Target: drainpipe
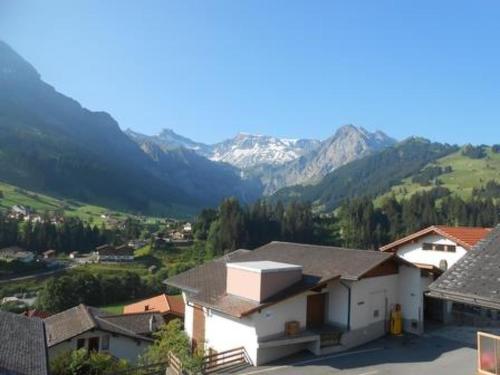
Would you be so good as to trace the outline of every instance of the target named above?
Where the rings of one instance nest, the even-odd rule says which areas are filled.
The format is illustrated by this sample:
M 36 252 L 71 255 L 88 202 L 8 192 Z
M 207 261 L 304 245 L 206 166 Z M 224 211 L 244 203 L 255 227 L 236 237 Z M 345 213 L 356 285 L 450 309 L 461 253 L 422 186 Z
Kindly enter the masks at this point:
M 343 282 L 341 281 L 340 280 L 340 284 L 347 289 L 348 293 L 348 303 L 347 322 L 347 330 L 350 331 L 351 327 L 351 287 Z

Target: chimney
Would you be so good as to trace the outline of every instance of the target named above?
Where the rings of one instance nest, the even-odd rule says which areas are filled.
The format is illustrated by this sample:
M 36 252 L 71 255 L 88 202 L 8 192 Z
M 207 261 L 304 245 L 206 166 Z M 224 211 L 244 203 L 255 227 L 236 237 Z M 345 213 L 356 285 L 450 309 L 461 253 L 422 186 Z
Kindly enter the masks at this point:
M 261 302 L 301 280 L 302 278 L 302 266 L 271 261 L 254 261 L 250 262 L 227 263 L 226 293 L 254 301 Z

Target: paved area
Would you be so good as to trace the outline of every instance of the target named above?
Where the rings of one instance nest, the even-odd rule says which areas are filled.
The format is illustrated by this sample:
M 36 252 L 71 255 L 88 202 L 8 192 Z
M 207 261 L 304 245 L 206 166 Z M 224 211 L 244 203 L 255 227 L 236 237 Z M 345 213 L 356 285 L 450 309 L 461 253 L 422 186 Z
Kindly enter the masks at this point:
M 480 329 L 476 327 L 464 326 L 446 326 L 439 328 L 435 329 L 431 332 L 431 336 L 436 336 L 444 338 L 449 340 L 456 341 L 463 343 L 469 346 L 475 346 L 477 341 L 477 332 L 478 330 L 491 333 L 500 336 L 500 328 L 495 328 L 487 327 Z
M 461 342 L 430 334 L 422 337 L 409 336 L 384 338 L 348 352 L 316 357 L 306 353 L 292 357 L 272 365 L 247 369 L 239 373 L 249 375 L 265 375 L 302 374 L 321 375 L 328 374 L 351 375 L 394 375 L 398 374 L 413 375 L 468 375 L 475 374 L 476 356 L 476 349 Z

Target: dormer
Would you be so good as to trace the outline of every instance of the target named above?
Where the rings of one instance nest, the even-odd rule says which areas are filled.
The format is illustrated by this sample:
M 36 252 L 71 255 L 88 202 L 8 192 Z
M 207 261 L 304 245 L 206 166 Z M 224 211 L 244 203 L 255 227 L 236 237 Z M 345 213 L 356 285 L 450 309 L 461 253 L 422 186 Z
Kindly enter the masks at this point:
M 302 266 L 298 265 L 269 261 L 253 261 L 247 262 L 227 263 L 226 293 L 254 301 L 261 302 L 296 283 L 302 279 Z

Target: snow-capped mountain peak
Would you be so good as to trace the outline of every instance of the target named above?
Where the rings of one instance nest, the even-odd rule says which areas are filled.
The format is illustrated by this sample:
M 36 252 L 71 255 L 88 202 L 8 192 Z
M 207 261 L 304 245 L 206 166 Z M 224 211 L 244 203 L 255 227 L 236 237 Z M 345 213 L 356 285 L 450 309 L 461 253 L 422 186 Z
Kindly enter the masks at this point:
M 241 168 L 248 168 L 263 164 L 280 165 L 299 157 L 319 146 L 319 141 L 303 139 L 304 140 L 281 138 L 270 136 L 246 134 L 247 133 L 239 133 L 235 137 L 214 145 L 212 149 L 211 159 L 217 161 L 225 162 Z

